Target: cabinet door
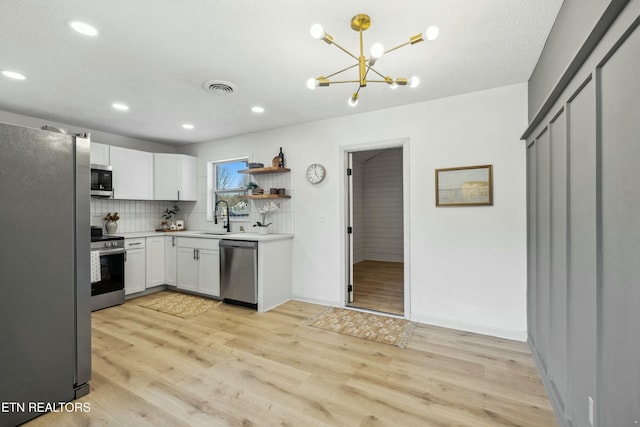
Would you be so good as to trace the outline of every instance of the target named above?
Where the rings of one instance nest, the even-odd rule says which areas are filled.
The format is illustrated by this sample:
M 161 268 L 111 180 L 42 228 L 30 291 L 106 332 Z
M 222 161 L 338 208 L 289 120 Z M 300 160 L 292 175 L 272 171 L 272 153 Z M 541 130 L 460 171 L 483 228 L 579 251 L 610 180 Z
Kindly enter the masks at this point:
M 186 290 L 197 291 L 197 266 L 195 256 L 195 249 L 189 248 L 177 247 L 177 288 Z
M 113 169 L 113 177 L 114 199 L 137 200 L 153 200 L 153 153 L 111 146 L 110 149 L 110 158 Z
M 191 156 L 175 154 L 157 153 L 154 156 L 154 198 L 157 200 L 169 200 L 196 201 L 197 197 L 196 162 L 196 158 Z
M 156 153 L 154 156 L 154 199 L 159 200 L 178 200 L 178 182 L 177 180 L 179 172 L 178 163 L 178 159 L 175 154 L 162 154 Z
M 204 249 L 198 249 L 198 291 L 201 293 L 213 296 L 220 296 L 220 264 L 219 251 Z
M 127 295 L 146 290 L 145 289 L 145 250 L 141 248 L 142 249 L 129 249 L 126 251 L 125 272 L 125 294 Z
M 165 282 L 169 285 L 176 286 L 177 282 L 177 245 L 176 247 L 177 238 L 174 236 L 165 236 L 164 239 L 165 248 L 164 255 L 164 260 Z
M 197 160 L 194 156 L 180 155 L 180 164 L 178 180 L 179 200 L 186 201 L 197 201 Z
M 108 145 L 91 142 L 90 147 L 90 163 L 100 165 L 110 165 L 109 147 Z
M 148 288 L 161 285 L 165 283 L 165 277 L 164 260 L 165 256 L 164 252 L 165 248 L 164 236 L 146 237 L 146 288 Z

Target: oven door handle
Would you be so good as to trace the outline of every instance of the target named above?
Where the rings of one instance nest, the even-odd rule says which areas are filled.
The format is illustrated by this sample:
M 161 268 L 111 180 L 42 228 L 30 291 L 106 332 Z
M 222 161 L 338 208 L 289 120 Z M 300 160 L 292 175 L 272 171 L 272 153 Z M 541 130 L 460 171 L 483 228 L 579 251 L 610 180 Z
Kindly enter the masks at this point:
M 110 255 L 123 254 L 127 251 L 123 248 L 118 248 L 114 249 L 109 249 L 101 250 L 103 249 L 98 250 L 98 254 L 101 256 L 106 255 Z

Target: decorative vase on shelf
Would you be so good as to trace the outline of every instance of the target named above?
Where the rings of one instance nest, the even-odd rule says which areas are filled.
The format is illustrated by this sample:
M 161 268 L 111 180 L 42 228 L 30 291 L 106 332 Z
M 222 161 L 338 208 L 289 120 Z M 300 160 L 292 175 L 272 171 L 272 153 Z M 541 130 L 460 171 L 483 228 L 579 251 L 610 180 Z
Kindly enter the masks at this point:
M 118 226 L 118 225 L 117 221 L 107 221 L 106 220 L 105 227 L 107 234 L 115 234 L 117 230 Z
M 263 235 L 265 235 L 269 233 L 268 226 L 259 226 L 257 227 L 258 231 L 258 234 Z

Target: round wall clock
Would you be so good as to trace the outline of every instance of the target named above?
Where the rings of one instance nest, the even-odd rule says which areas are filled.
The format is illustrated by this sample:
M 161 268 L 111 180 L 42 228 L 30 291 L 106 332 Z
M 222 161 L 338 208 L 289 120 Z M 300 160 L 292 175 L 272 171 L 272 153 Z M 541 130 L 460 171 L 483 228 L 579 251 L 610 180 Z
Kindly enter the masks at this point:
M 306 172 L 306 176 L 309 182 L 313 184 L 317 184 L 321 182 L 325 178 L 326 172 L 324 166 L 317 164 L 313 164 L 308 167 Z

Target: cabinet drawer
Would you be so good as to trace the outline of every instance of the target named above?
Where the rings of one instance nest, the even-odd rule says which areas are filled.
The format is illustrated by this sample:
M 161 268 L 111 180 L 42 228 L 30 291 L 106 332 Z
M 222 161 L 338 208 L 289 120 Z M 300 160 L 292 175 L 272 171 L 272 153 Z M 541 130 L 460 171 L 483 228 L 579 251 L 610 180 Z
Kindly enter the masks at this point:
M 201 238 L 195 238 L 177 237 L 177 247 L 187 248 L 206 249 L 218 251 L 219 249 L 219 239 Z
M 130 239 L 125 239 L 125 249 L 144 249 L 145 247 L 145 238 L 134 238 Z

